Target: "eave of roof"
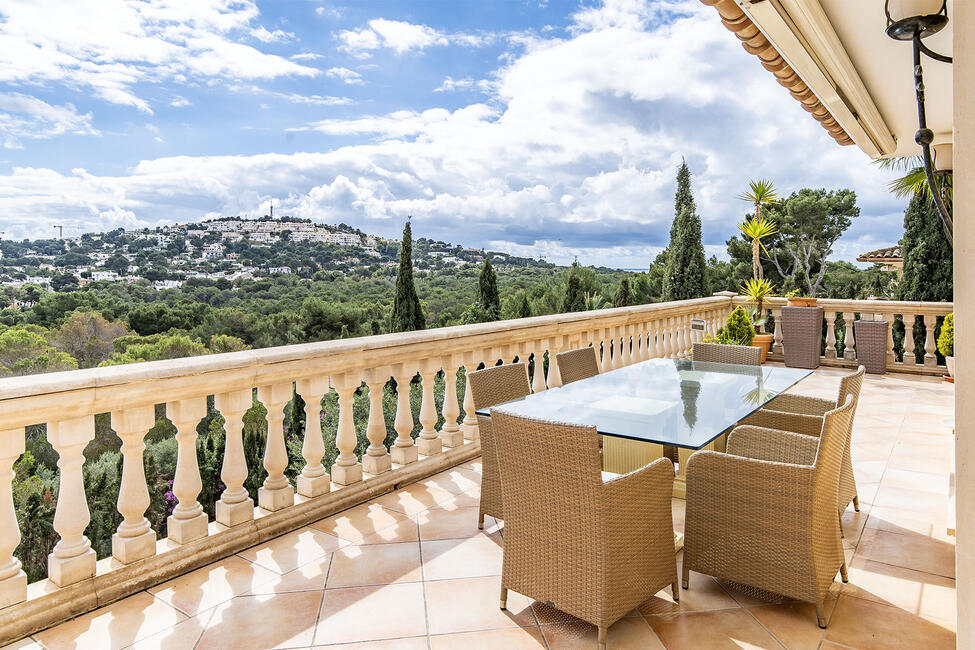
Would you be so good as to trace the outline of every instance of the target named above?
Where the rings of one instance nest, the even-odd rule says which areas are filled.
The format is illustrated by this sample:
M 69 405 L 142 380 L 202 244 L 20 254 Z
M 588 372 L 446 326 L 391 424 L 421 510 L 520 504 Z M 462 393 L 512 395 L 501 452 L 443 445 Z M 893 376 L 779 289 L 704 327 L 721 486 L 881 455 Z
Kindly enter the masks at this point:
M 733 0 L 701 0 L 703 4 L 714 7 L 721 17 L 722 23 L 740 39 L 745 50 L 759 58 L 760 63 L 775 76 L 776 80 L 796 98 L 807 112 L 825 128 L 832 138 L 840 145 L 853 145 L 854 141 L 831 115 L 816 96 L 789 65 Z
M 898 245 L 867 252 L 860 255 L 856 260 L 862 262 L 887 263 L 893 263 L 902 262 L 903 260 L 900 246 Z

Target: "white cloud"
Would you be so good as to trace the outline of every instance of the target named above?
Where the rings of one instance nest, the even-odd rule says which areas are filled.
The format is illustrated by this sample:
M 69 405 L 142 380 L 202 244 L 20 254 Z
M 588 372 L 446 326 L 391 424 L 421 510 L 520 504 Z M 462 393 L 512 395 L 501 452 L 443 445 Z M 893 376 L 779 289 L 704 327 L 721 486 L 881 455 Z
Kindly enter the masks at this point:
M 271 31 L 262 26 L 258 26 L 250 31 L 251 36 L 264 43 L 279 42 L 286 42 L 295 38 L 295 34 L 291 32 L 286 32 L 280 29 Z
M 180 96 L 175 96 L 170 102 L 170 106 L 175 107 L 186 107 L 192 105 L 192 102 L 184 97 Z
M 324 58 L 322 54 L 307 52 L 291 55 L 289 58 L 296 61 L 311 61 L 320 59 Z
M 234 41 L 237 34 L 252 33 L 277 38 L 276 33 L 252 26 L 259 13 L 254 0 L 197 0 L 193 2 L 80 0 L 61 2 L 54 0 L 6 0 L 0 8 L 0 82 L 11 84 L 60 83 L 92 92 L 108 102 L 131 106 L 151 114 L 149 102 L 135 92 L 138 83 L 158 83 L 173 79 L 218 77 L 230 79 L 267 79 L 285 76 L 313 76 L 319 71 Z
M 67 133 L 87 135 L 97 135 L 98 131 L 91 125 L 92 113 L 80 114 L 72 104 L 54 106 L 32 96 L 19 93 L 0 93 L 0 144 L 7 149 L 22 148 L 21 139 L 43 139 Z
M 455 79 L 448 75 L 439 87 L 435 88 L 433 92 L 449 92 L 465 90 L 478 90 L 485 93 L 491 92 L 495 87 L 495 83 L 486 79 L 476 80 L 469 78 Z
M 282 98 L 297 104 L 307 104 L 329 106 L 350 105 L 355 103 L 355 100 L 345 97 L 314 95 L 303 95 L 295 93 L 274 93 L 274 95 Z
M 366 26 L 339 32 L 338 37 L 342 43 L 340 49 L 360 58 L 369 58 L 373 51 L 383 48 L 388 48 L 400 54 L 415 50 L 423 50 L 432 46 L 445 46 L 451 43 L 468 47 L 480 47 L 495 41 L 499 35 L 490 32 L 476 33 L 447 33 L 425 25 L 378 18 L 369 21 Z
M 359 73 L 344 67 L 331 67 L 326 72 L 326 76 L 339 79 L 350 85 L 360 85 L 364 83 Z
M 183 156 L 143 160 L 128 172 L 115 176 L 22 167 L 0 177 L 1 228 L 10 236 L 49 235 L 47 222 L 37 224 L 36 215 L 80 225 L 100 222 L 100 213 L 116 210 L 149 223 L 196 220 L 205 214 L 254 214 L 270 198 L 280 199 L 280 212 L 336 223 L 342 220 L 371 232 L 395 236 L 407 215 L 413 215 L 416 235 L 519 252 L 539 251 L 551 258 L 642 268 L 667 241 L 673 208 L 674 174 L 682 156 L 688 160 L 708 251 L 720 251 L 748 207 L 734 198 L 752 178 L 771 178 L 784 194 L 805 186 L 856 189 L 863 215 L 843 241 L 843 256 L 855 255 L 861 242 L 875 248 L 899 239 L 902 203 L 885 192 L 886 174 L 871 165 L 856 147 L 839 147 L 719 21 L 716 11 L 697 2 L 638 4 L 621 0 L 578 12 L 568 37 L 521 36 L 517 49 L 492 76 L 488 100 L 452 110 L 437 107 L 314 122 L 294 129 L 295 138 L 309 137 L 309 149 L 321 146 L 318 132 L 356 142 L 330 151 L 242 156 Z

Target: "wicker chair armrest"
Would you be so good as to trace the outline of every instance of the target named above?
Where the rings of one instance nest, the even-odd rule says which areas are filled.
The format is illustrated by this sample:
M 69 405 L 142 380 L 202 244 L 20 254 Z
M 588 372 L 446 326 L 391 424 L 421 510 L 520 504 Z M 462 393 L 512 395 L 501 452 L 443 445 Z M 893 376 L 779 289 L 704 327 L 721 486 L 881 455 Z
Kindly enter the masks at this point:
M 764 408 L 754 412 L 740 422 L 740 424 L 784 431 L 810 436 L 818 437 L 821 433 L 823 422 L 823 416 L 809 415 L 764 409 Z
M 832 400 L 796 394 L 784 393 L 774 398 L 764 405 L 764 410 L 771 410 L 822 417 L 829 411 L 837 408 L 836 402 Z
M 727 454 L 761 460 L 810 466 L 814 464 L 820 440 L 807 436 L 774 429 L 751 426 L 738 426 L 730 433 L 727 442 Z
M 673 462 L 666 458 L 660 458 L 645 466 L 631 472 L 617 476 L 603 483 L 603 498 L 605 503 L 612 503 L 620 501 L 628 501 L 639 494 L 648 492 L 657 495 L 665 495 L 669 503 L 672 494 L 674 475 L 674 467 Z

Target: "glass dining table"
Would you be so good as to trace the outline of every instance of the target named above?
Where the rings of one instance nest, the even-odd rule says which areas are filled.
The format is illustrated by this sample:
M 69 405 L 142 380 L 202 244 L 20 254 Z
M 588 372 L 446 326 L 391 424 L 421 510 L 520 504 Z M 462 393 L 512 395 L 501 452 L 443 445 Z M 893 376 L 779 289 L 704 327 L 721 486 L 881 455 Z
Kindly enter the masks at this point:
M 724 450 L 726 435 L 737 423 L 810 374 L 812 370 L 770 366 L 754 366 L 669 359 L 651 359 L 479 411 L 478 415 L 488 415 L 495 409 L 516 415 L 574 424 L 595 426 L 597 433 L 603 436 L 603 469 L 608 472 L 626 473 L 664 456 L 670 457 L 677 466 L 673 496 L 684 499 L 686 462 L 691 453 L 703 449 Z

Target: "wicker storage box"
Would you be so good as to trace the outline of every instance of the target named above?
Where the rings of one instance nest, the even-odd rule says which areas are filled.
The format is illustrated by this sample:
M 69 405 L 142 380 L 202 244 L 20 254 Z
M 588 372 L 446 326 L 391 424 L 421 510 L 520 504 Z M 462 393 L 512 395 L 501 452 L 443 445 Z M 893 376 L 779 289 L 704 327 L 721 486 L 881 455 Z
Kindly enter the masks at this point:
M 809 369 L 819 368 L 822 342 L 822 332 L 824 311 L 822 307 L 787 307 L 782 307 L 782 325 L 784 356 L 785 366 Z
M 889 323 L 884 321 L 870 321 L 856 320 L 854 326 L 854 332 L 856 351 L 858 362 L 865 367 L 867 373 L 882 374 L 886 371 L 887 359 L 887 348 Z

